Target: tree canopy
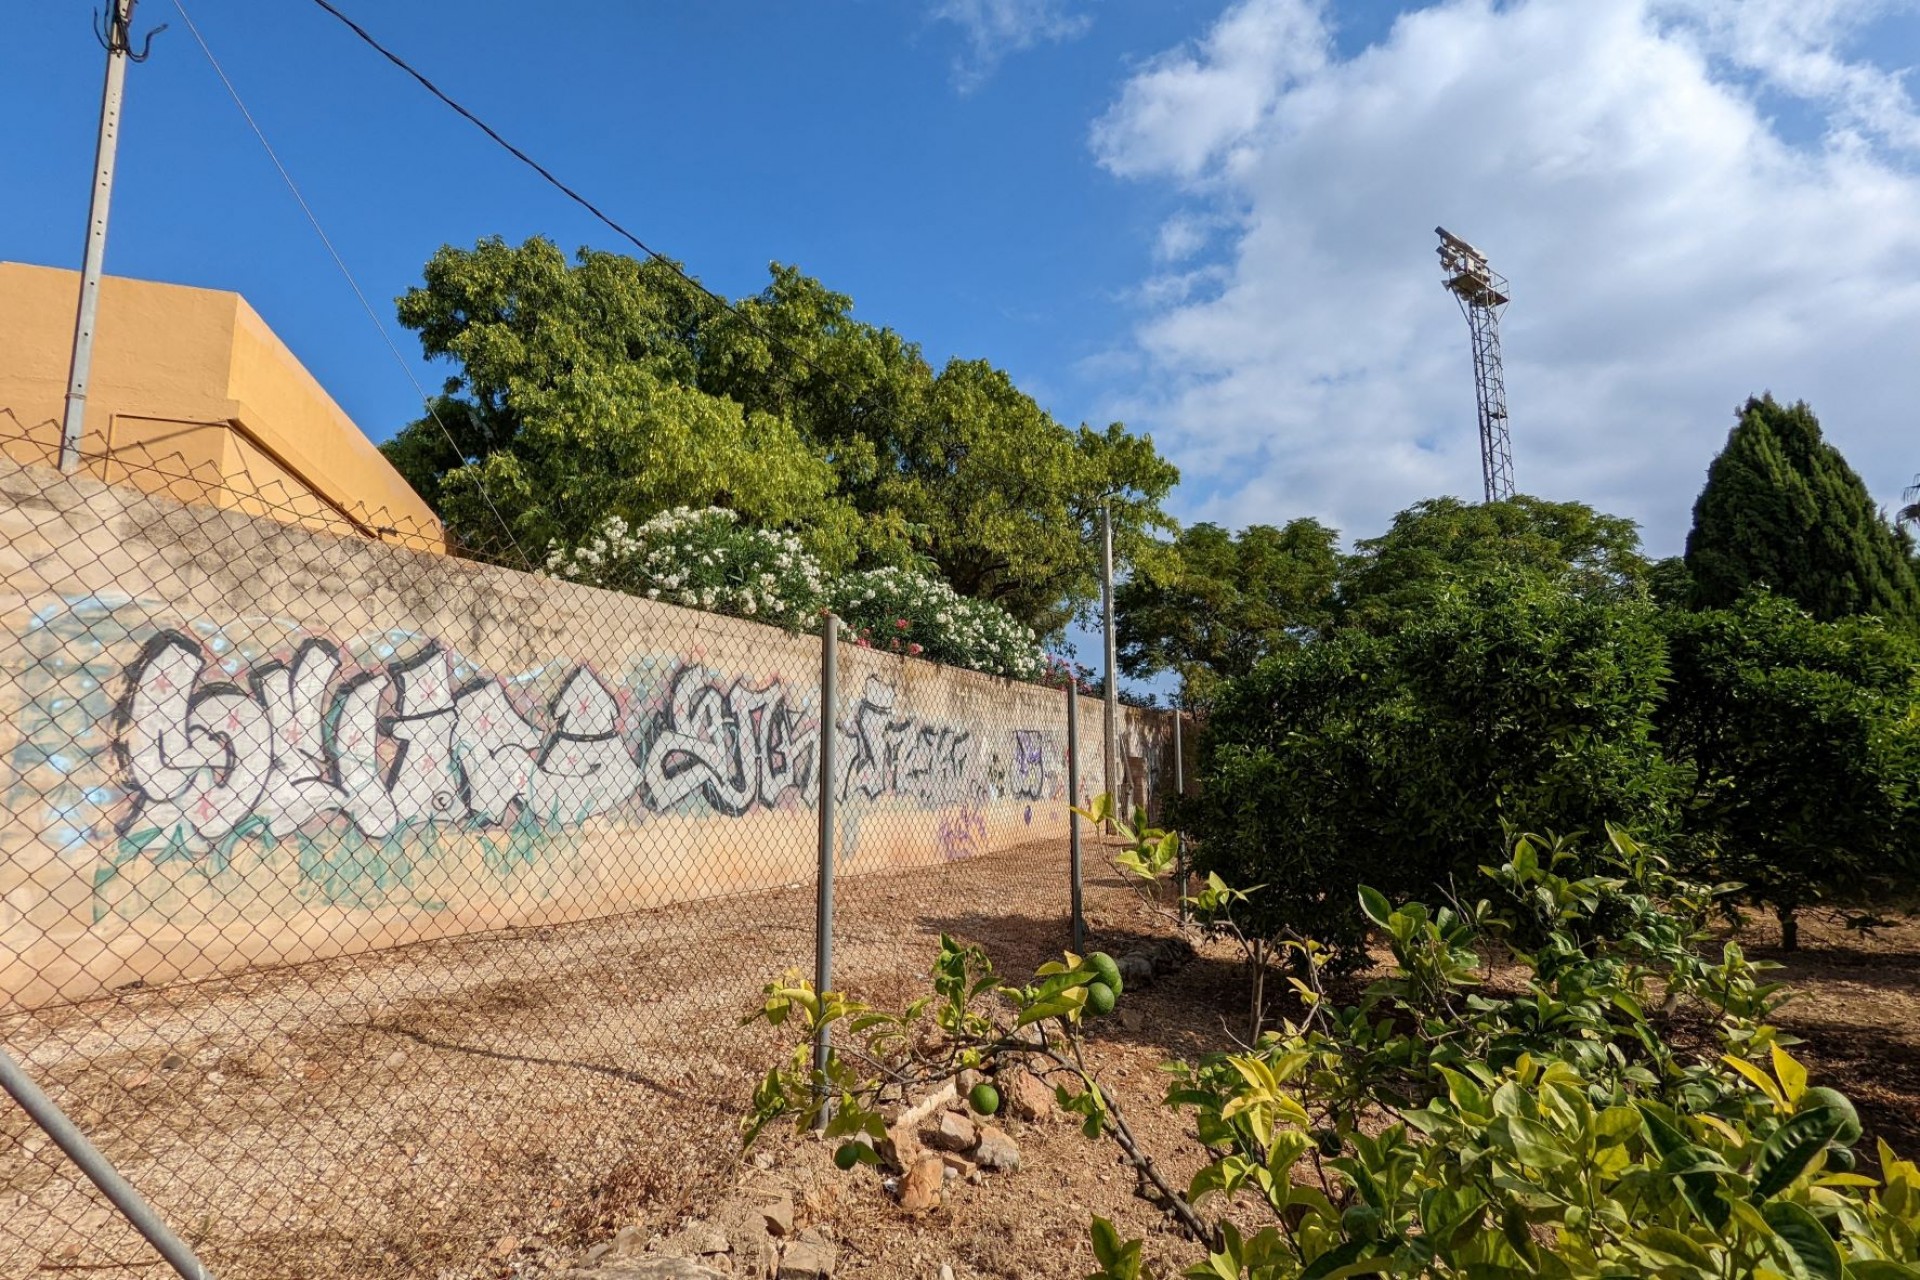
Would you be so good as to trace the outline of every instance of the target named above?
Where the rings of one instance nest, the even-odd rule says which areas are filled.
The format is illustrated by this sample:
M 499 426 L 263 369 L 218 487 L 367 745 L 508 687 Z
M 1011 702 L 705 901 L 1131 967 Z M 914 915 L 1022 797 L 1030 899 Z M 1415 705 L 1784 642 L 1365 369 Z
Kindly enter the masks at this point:
M 1667 615 L 1672 676 L 1657 719 L 1665 751 L 1689 774 L 1682 820 L 1704 861 L 1777 910 L 1790 948 L 1795 911 L 1829 896 L 1858 897 L 1876 886 L 1909 882 L 1920 861 L 1920 643 L 1871 616 L 1821 622 L 1780 597 L 1755 590 L 1729 609 Z
M 1246 920 L 1263 931 L 1299 928 L 1360 956 L 1363 924 L 1354 904 L 1358 884 L 1430 889 L 1471 870 L 1504 843 L 1503 824 L 1525 831 L 1599 831 L 1608 822 L 1657 833 L 1668 823 L 1673 773 L 1653 740 L 1653 716 L 1666 672 L 1662 635 L 1646 602 L 1591 600 L 1538 575 L 1507 571 L 1447 594 L 1388 633 L 1341 627 L 1315 643 L 1282 649 L 1221 689 L 1202 739 L 1200 794 L 1180 804 L 1181 825 L 1196 838 L 1196 870 L 1219 873 L 1228 883 L 1264 885 Z
M 1220 681 L 1248 675 L 1258 662 L 1281 649 L 1297 645 L 1330 620 L 1338 560 L 1336 531 L 1310 518 L 1300 518 L 1281 528 L 1253 524 L 1236 536 L 1217 524 L 1199 523 L 1182 530 L 1160 562 L 1120 585 L 1116 592 L 1117 646 L 1121 670 L 1138 679 L 1171 669 L 1180 674 L 1189 703 L 1206 705 Z
M 1696 608 L 1725 608 L 1756 586 L 1793 600 L 1819 620 L 1862 614 L 1878 614 L 1902 626 L 1920 626 L 1920 581 L 1916 581 L 1911 540 L 1880 513 L 1863 483 L 1835 447 L 1825 441 L 1814 413 L 1804 402 L 1784 406 L 1768 395 L 1745 402 L 1696 502 L 1685 554 Z
M 1587 600 L 1634 598 L 1644 594 L 1651 567 L 1641 553 L 1637 525 L 1627 518 L 1603 514 L 1580 502 L 1556 502 L 1522 495 L 1502 501 L 1474 504 L 1450 496 L 1425 500 L 1397 514 L 1385 535 L 1360 541 L 1341 566 L 1337 613 L 1341 623 L 1379 629 L 1431 608 L 1441 597 L 1490 578 L 1518 573 L 1553 581 Z
M 1117 558 L 1127 566 L 1149 560 L 1172 523 L 1160 506 L 1179 476 L 1146 438 L 1117 425 L 1068 429 L 987 361 L 953 360 L 936 373 L 915 343 L 852 317 L 852 302 L 791 267 L 774 264 L 768 288 L 728 309 L 712 302 L 666 264 L 583 249 L 572 263 L 544 238 L 513 247 L 496 238 L 434 254 L 421 285 L 399 300 L 401 321 L 419 333 L 424 352 L 459 365 L 436 409 L 453 442 L 430 417 L 405 428 L 383 449 L 467 545 L 497 550 L 503 521 L 530 559 L 575 543 L 612 514 L 637 523 L 670 506 L 723 506 L 758 524 L 797 529 L 828 568 L 932 563 L 961 593 L 996 602 L 1043 634 L 1059 628 L 1098 591 L 1094 525 L 1103 501 L 1113 509 Z

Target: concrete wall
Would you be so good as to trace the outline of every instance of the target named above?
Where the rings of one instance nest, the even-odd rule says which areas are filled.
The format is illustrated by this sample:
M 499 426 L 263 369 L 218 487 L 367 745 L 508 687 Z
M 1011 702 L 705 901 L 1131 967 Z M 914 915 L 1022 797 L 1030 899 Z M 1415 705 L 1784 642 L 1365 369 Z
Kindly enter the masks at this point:
M 114 277 L 103 278 L 86 415 L 84 450 L 91 475 L 180 499 L 431 550 L 445 549 L 444 533 L 436 517 L 245 300 L 235 293 Z M 0 261 L 0 454 L 24 463 L 51 463 L 58 457 L 80 273 Z
M 1065 694 L 842 646 L 840 707 L 822 720 L 816 639 L 557 581 L 262 520 L 0 459 L 0 1009 L 77 999 L 123 985 L 302 960 L 487 929 L 574 920 L 675 901 L 809 882 L 815 873 L 820 735 L 837 735 L 843 874 L 967 858 L 1067 830 Z M 1157 718 L 1130 712 L 1119 753 L 1129 800 L 1149 800 L 1169 745 Z M 1083 790 L 1100 788 L 1100 704 L 1081 700 Z

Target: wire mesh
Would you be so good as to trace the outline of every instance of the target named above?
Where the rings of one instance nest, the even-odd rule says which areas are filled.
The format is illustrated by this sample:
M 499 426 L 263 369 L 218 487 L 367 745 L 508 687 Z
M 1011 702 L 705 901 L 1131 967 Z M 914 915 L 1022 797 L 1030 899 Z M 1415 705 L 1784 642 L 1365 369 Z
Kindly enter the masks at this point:
M 774 1050 L 769 1032 L 738 1025 L 768 977 L 811 962 L 819 787 L 839 796 L 837 975 L 879 998 L 926 971 L 933 937 L 946 930 L 1022 953 L 1065 945 L 1065 694 L 841 646 L 841 707 L 822 715 L 818 640 L 441 554 L 442 531 L 317 501 L 297 477 L 145 442 L 90 449 L 77 475 L 52 470 L 34 432 L 0 433 L 0 759 L 0 1040 L 220 1276 L 502 1274 L 518 1250 L 591 1238 L 639 1212 L 670 1217 L 728 1179 L 738 1159 L 736 1119 Z M 159 1276 L 162 1264 L 19 1112 L 0 1108 L 0 1275 L 103 1266 Z M 1141 799 L 1165 761 L 1155 723 L 1130 716 L 1122 758 Z M 837 733 L 839 777 L 818 776 L 820 734 Z M 1098 760 L 1099 706 L 1083 701 L 1083 751 Z

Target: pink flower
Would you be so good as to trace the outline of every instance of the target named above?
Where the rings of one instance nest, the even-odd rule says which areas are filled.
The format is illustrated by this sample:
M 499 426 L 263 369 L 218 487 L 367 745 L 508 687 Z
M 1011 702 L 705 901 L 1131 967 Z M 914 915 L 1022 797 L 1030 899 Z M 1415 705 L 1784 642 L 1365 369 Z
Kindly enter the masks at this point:
M 907 652 L 911 655 L 918 655 L 924 652 L 923 646 L 917 643 L 910 643 L 907 647 Z
M 857 644 L 861 647 L 870 647 L 870 642 L 865 636 L 857 637 Z
M 907 630 L 911 625 L 908 619 L 897 619 L 895 625 L 898 630 Z

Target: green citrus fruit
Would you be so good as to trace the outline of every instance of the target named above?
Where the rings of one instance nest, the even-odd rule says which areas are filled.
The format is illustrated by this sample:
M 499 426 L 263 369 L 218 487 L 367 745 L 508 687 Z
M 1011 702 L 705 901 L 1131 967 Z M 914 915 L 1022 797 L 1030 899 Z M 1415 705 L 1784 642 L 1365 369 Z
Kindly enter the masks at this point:
M 1085 959 L 1086 967 L 1092 970 L 1098 981 L 1109 987 L 1116 997 L 1123 992 L 1123 983 L 1117 963 L 1109 954 L 1102 952 L 1094 952 Z
M 1111 1012 L 1115 1006 L 1116 994 L 1114 989 L 1103 982 L 1096 981 L 1087 985 L 1086 1008 L 1096 1015 L 1103 1015 Z
M 997 1113 L 1001 1104 L 1000 1092 L 990 1083 L 982 1082 L 973 1086 L 968 1095 L 968 1102 L 973 1111 L 984 1116 L 991 1116 Z
M 844 1142 L 836 1150 L 833 1157 L 836 1167 L 843 1171 L 852 1170 L 860 1161 L 860 1144 L 855 1142 Z
M 1796 1108 L 1800 1113 L 1822 1108 L 1837 1113 L 1841 1123 L 1832 1140 L 1842 1147 L 1850 1147 L 1862 1137 L 1862 1127 L 1853 1104 L 1839 1091 L 1826 1087 L 1809 1088 L 1801 1095 Z

